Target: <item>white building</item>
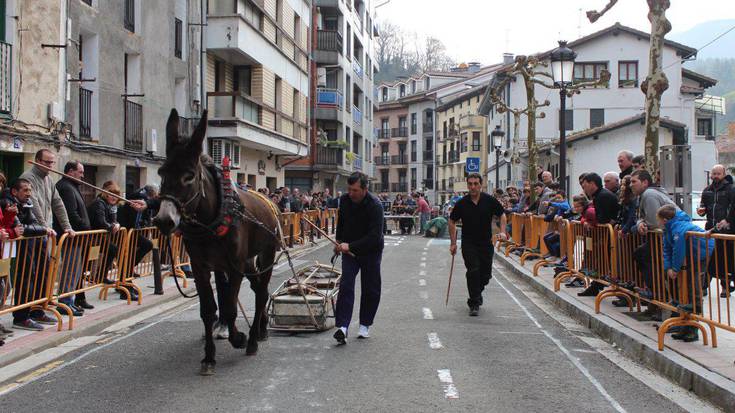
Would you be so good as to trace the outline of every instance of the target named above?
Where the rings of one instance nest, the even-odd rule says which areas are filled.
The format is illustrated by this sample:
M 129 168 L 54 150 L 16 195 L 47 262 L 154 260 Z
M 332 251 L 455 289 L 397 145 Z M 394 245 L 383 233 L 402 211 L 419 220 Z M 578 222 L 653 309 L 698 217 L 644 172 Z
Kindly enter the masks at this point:
M 601 70 L 606 69 L 612 74 L 608 87 L 588 88 L 566 100 L 566 123 L 567 135 L 634 118 L 644 112 L 645 95 L 640 91 L 640 82 L 645 79 L 649 68 L 649 34 L 621 25 L 619 23 L 569 43 L 569 47 L 577 53 L 574 76 L 576 81 L 599 79 Z M 705 89 L 714 85 L 717 81 L 683 68 L 681 60 L 696 56 L 696 49 L 667 40 L 663 51 L 663 66 L 670 85 L 661 100 L 661 119 L 684 125 L 682 129 L 675 129 L 675 141 L 692 146 L 693 160 L 692 182 L 695 188 L 706 182 L 706 175 L 702 165 L 712 166 L 716 161 L 714 142 L 710 140 L 711 130 L 706 127 L 713 114 L 697 108 L 695 100 L 703 94 Z M 594 161 L 589 171 L 603 172 L 616 169 L 614 161 L 618 150 L 627 149 L 642 154 L 643 132 L 627 130 L 635 135 L 620 139 L 609 133 L 605 139 L 615 139 L 590 155 Z M 560 102 L 558 91 L 536 85 L 536 98 L 541 102 L 548 98 L 552 106 L 539 109 L 545 113 L 545 118 L 537 120 L 536 138 L 538 142 L 547 142 L 559 139 Z M 489 131 L 499 124 L 509 142 L 513 140 L 513 117 L 509 114 L 498 115 L 486 95 L 479 112 L 489 114 Z M 516 78 L 504 92 L 509 107 L 523 109 L 526 105 L 526 94 L 523 82 Z M 509 172 L 512 168 L 508 165 L 500 169 L 500 186 L 518 183 L 528 177 Z M 568 159 L 567 174 L 573 189 L 576 184 L 576 177 L 573 173 L 583 161 L 571 151 Z M 539 165 L 553 172 L 558 172 L 558 156 L 549 158 Z M 523 149 L 527 132 L 527 122 L 524 116 L 521 120 L 519 135 Z M 539 55 L 542 60 L 548 58 L 549 51 Z M 613 162 L 609 167 L 603 167 L 607 162 L 607 157 Z M 665 145 L 663 128 L 660 146 Z M 527 167 L 521 166 L 516 170 L 526 172 Z M 495 175 L 493 165 L 490 175 L 492 181 Z M 493 155 L 490 165 L 495 162 Z

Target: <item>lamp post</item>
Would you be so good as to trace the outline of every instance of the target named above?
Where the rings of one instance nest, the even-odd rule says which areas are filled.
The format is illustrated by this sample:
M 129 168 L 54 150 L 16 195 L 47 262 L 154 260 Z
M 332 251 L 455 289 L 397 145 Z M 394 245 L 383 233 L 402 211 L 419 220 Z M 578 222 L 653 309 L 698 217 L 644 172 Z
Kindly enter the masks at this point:
M 500 129 L 500 125 L 497 125 L 495 129 L 491 133 L 492 142 L 495 149 L 496 157 L 496 169 L 495 185 L 497 190 L 499 187 L 499 170 L 500 166 L 499 163 L 501 151 L 503 144 L 505 133 Z
M 567 41 L 559 41 L 559 47 L 553 50 L 550 56 L 552 76 L 555 88 L 560 88 L 560 109 L 559 132 L 560 130 L 559 151 L 560 157 L 559 172 L 560 188 L 566 191 L 566 153 L 565 110 L 566 101 L 567 87 L 571 85 L 573 80 L 574 64 L 576 56 L 576 52 L 567 47 Z

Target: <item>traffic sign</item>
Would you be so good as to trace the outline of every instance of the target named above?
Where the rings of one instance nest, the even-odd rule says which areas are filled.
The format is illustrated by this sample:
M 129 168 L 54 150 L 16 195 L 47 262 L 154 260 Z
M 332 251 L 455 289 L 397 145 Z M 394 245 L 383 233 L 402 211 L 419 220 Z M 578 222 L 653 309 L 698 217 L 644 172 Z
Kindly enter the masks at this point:
M 480 158 L 478 157 L 468 157 L 466 160 L 466 172 L 469 173 L 479 173 L 480 171 Z

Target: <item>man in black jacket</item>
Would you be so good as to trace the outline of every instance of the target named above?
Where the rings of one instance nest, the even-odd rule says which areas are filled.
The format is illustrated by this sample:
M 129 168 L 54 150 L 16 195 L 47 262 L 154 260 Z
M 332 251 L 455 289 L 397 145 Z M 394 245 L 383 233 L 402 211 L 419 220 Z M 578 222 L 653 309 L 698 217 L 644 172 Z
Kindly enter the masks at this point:
M 19 242 L 16 256 L 26 262 L 16 264 L 16 270 L 13 274 L 14 297 L 15 305 L 39 299 L 45 290 L 46 270 L 46 260 L 35 259 L 40 254 L 45 254 L 46 244 L 46 239 L 35 238 L 30 240 Z M 18 212 L 16 217 L 23 231 L 16 231 L 20 235 L 28 238 L 48 235 L 54 237 L 55 233 L 52 228 L 47 228 L 39 224 L 32 211 L 33 207 L 31 200 L 31 184 L 28 180 L 20 178 L 14 181 L 3 201 L 8 204 L 17 205 Z M 44 321 L 48 318 L 42 310 L 26 308 L 13 312 L 13 326 L 16 328 L 37 331 L 43 330 L 42 324 L 52 324 Z M 40 323 L 35 320 L 45 320 Z
M 699 207 L 697 211 L 698 215 L 707 217 L 706 230 L 712 230 L 717 233 L 731 234 L 735 233 L 735 229 L 728 221 L 728 217 L 735 214 L 735 189 L 733 185 L 733 178 L 727 174 L 724 166 L 718 164 L 711 167 L 710 176 L 712 183 L 703 190 Z M 726 273 L 733 274 L 734 270 L 733 259 L 725 260 L 727 246 L 723 240 L 717 239 L 715 251 L 716 259 L 710 261 L 709 269 L 710 276 L 714 278 L 719 271 L 720 284 L 722 289 L 720 297 L 725 298 L 735 289 L 732 285 L 728 287 Z M 733 275 L 729 275 L 729 281 L 733 282 Z
M 380 269 L 384 244 L 383 233 L 383 209 L 379 199 L 367 191 L 368 177 L 356 171 L 348 179 L 348 193 L 340 198 L 336 238 L 339 245 L 334 248 L 335 253 L 342 253 L 342 275 L 335 313 L 337 331 L 334 336 L 339 344 L 345 344 L 354 304 L 354 286 L 357 273 L 361 273 L 360 321 L 358 338 L 369 338 L 369 328 L 373 323 L 379 304 L 381 293 L 381 278 Z
M 158 197 L 158 188 L 153 185 L 146 185 L 145 187 L 138 190 L 128 196 L 127 199 L 133 202 L 124 204 L 118 211 L 118 220 L 121 225 L 129 230 L 133 230 L 152 226 L 152 220 L 160 207 L 160 200 Z M 137 244 L 134 263 L 135 267 L 153 248 L 152 242 L 140 233 L 137 234 Z M 131 290 L 131 300 L 136 300 L 138 297 L 133 295 L 134 290 Z M 121 299 L 125 296 L 121 293 Z M 134 278 L 138 275 L 133 273 Z
M 56 189 L 60 196 L 66 210 L 70 225 L 75 232 L 86 231 L 91 229 L 86 207 L 79 188 L 80 184 L 66 177 L 64 177 L 56 183 Z M 67 293 L 78 288 L 84 265 L 82 261 L 82 242 L 68 237 L 62 246 L 61 257 L 61 270 L 59 274 L 59 293 Z M 85 292 L 81 292 L 75 297 L 71 296 L 60 298 L 59 301 L 69 307 L 75 316 L 82 316 L 85 309 L 95 308 L 86 302 Z M 84 166 L 78 161 L 68 161 L 64 168 L 64 173 L 74 178 L 81 180 L 84 176 Z M 57 233 L 63 233 L 61 226 L 54 219 L 54 228 Z M 64 312 L 63 307 L 59 307 L 60 312 Z

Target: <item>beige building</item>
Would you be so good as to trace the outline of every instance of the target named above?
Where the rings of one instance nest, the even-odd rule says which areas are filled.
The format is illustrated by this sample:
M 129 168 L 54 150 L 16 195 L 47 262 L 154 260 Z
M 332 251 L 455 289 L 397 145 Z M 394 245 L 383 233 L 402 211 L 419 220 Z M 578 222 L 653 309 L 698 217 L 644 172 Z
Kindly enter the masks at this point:
M 471 88 L 465 91 L 447 96 L 438 103 L 436 114 L 437 136 L 437 167 L 438 201 L 442 204 L 450 199 L 454 193 L 461 193 L 467 191 L 465 179 L 467 162 L 477 165 L 477 172 L 486 177 L 488 150 L 488 143 L 487 120 L 485 116 L 477 115 L 477 110 L 485 90 L 483 86 Z M 482 186 L 486 187 L 488 182 L 484 181 Z

